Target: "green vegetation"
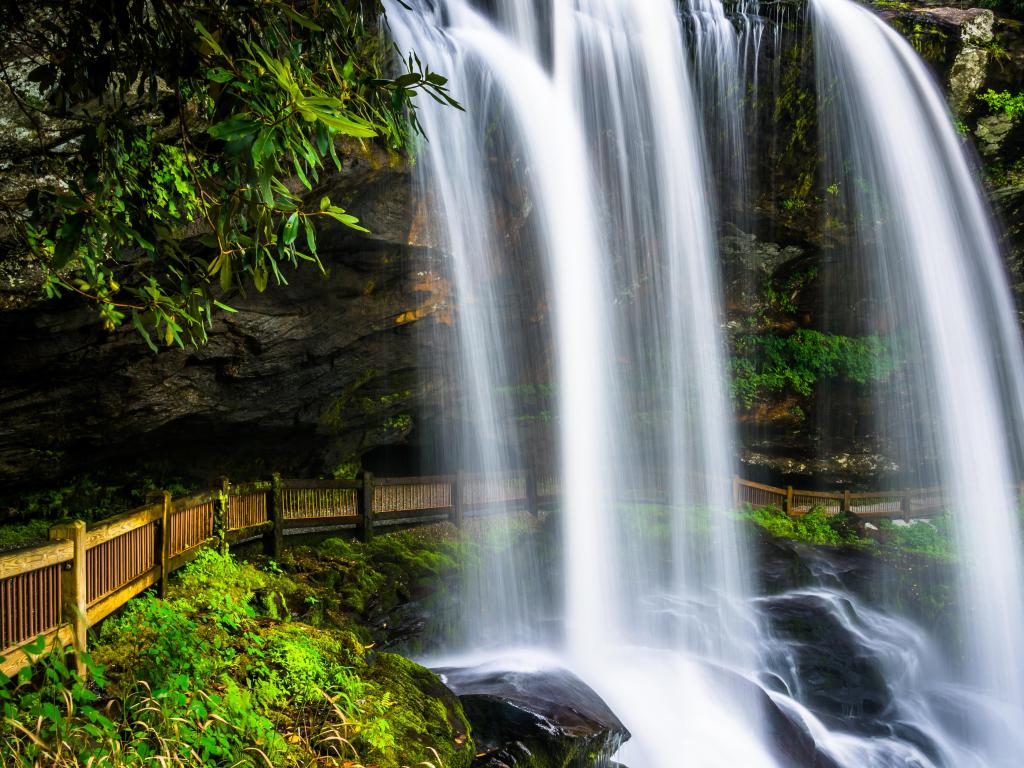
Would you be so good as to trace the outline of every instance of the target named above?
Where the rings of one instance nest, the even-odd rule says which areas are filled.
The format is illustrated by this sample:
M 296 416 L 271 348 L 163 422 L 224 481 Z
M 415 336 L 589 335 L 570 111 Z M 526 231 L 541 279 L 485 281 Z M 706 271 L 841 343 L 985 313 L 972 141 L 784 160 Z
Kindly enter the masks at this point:
M 0 762 L 4 765 L 200 765 L 369 765 L 392 768 L 403 765 L 468 766 L 474 752 L 460 703 L 431 672 L 398 656 L 372 652 L 366 630 L 341 611 L 324 624 L 320 596 L 330 598 L 270 564 L 264 571 L 207 549 L 181 573 L 165 601 L 148 594 L 131 602 L 123 614 L 105 623 L 90 662 L 91 683 L 79 680 L 58 653 L 50 655 L 34 675 L 26 672 L 0 686 L 6 720 L 0 727 Z M 429 547 L 406 536 L 383 537 L 368 548 L 335 540 L 327 546 L 329 565 L 347 560 L 365 570 L 359 575 L 366 589 L 383 589 L 393 579 L 407 586 L 416 575 L 398 576 L 399 563 L 435 572 L 444 560 L 428 556 Z M 384 573 L 370 574 L 372 560 L 383 557 Z M 366 595 L 343 600 L 348 607 L 368 602 Z M 292 619 L 305 611 L 320 627 Z
M 921 22 L 922 17 L 917 15 L 909 16 L 896 15 L 887 22 L 903 35 L 920 55 L 929 62 L 936 63 L 942 62 L 948 54 L 950 43 L 950 33 L 934 22 Z
M 312 606 L 308 618 L 314 624 L 342 625 L 346 614 L 364 615 L 372 607 L 385 611 L 408 599 L 428 583 L 438 583 L 467 565 L 475 555 L 475 549 L 460 540 L 427 536 L 417 531 L 406 531 L 376 537 L 368 543 L 359 543 L 340 538 L 330 538 L 315 547 L 300 547 L 288 550 L 280 563 L 283 569 L 315 592 L 319 601 Z M 372 642 L 373 638 L 366 636 L 365 641 Z
M 54 521 L 50 520 L 30 520 L 29 522 L 0 525 L 0 549 L 9 548 L 33 542 L 44 541 L 48 539 L 48 532 Z
M 898 525 L 888 520 L 880 520 L 875 523 L 878 530 L 872 537 L 882 552 L 915 554 L 924 555 L 943 560 L 953 560 L 957 557 L 955 544 L 952 518 L 947 514 L 939 517 L 920 521 L 910 525 Z
M 142 505 L 151 491 L 168 490 L 180 497 L 194 491 L 195 487 L 168 476 L 157 466 L 113 477 L 102 474 L 84 474 L 73 478 L 64 485 L 0 498 L 0 511 L 5 511 L 6 524 L 0 525 L 0 548 L 47 539 L 49 527 L 60 520 L 79 519 L 89 522 L 100 520 Z
M 893 560 L 899 560 L 911 556 L 922 556 L 939 561 L 950 561 L 956 559 L 953 523 L 949 514 L 925 520 L 917 520 L 909 524 L 901 524 L 885 519 L 871 521 L 876 530 L 859 533 L 846 514 L 829 515 L 823 506 L 816 506 L 802 516 L 791 517 L 777 507 L 754 508 L 749 506 L 739 513 L 739 518 L 756 524 L 773 536 L 819 545 L 854 545 L 869 548 L 881 556 Z
M 1013 119 L 1024 116 L 1024 93 L 1013 94 L 1007 91 L 998 92 L 988 89 L 985 93 L 979 94 L 977 98 L 987 105 L 991 113 L 1001 112 Z
M 849 519 L 844 515 L 829 515 L 823 506 L 815 506 L 804 515 L 791 517 L 777 507 L 749 508 L 740 513 L 741 518 L 754 522 L 773 536 L 822 545 L 837 545 L 862 543 L 855 530 L 851 527 Z
M 979 0 L 978 6 L 991 9 L 1001 15 L 1017 19 L 1024 19 L 1024 0 Z
M 817 277 L 817 267 L 809 267 L 809 268 L 797 271 L 781 279 L 770 279 L 766 281 L 763 290 L 769 306 L 772 310 L 791 314 L 797 311 L 795 300 L 801 291 Z
M 757 400 L 771 393 L 789 389 L 800 395 L 810 395 L 814 385 L 823 378 L 836 377 L 862 384 L 886 380 L 897 369 L 892 341 L 880 336 L 848 337 L 807 329 L 798 329 L 787 336 L 765 333 L 743 334 L 734 340 L 734 353 L 730 362 L 732 377 L 732 393 L 735 400 L 748 408 Z
M 322 269 L 317 252 L 317 226 L 327 220 L 360 230 L 358 219 L 321 194 L 309 201 L 325 169 L 341 167 L 336 145 L 342 139 L 363 140 L 377 137 L 393 150 L 404 146 L 411 130 L 416 132 L 415 97 L 420 93 L 460 109 L 447 92 L 445 78 L 430 71 L 411 53 L 406 60 L 407 73 L 388 79 L 394 53 L 377 22 L 384 10 L 379 0 L 333 0 L 311 3 L 288 0 L 244 0 L 208 3 L 197 0 L 47 0 L 15 6 L 0 21 L 3 38 L 29 58 L 24 81 L 4 70 L 1 78 L 36 129 L 44 181 L 27 196 L 28 213 L 4 212 L 46 274 L 44 289 L 50 297 L 74 293 L 95 303 L 104 327 L 113 330 L 129 319 L 149 344 L 202 344 L 215 308 L 233 312 L 226 301 L 232 291 L 265 290 L 269 283 L 287 284 L 286 271 L 307 260 Z

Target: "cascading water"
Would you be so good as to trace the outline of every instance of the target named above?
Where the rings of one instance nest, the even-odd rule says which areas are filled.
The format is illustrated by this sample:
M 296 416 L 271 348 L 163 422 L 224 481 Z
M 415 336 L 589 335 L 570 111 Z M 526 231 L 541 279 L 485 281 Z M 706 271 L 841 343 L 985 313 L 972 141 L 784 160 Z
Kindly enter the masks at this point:
M 995 765 L 1019 747 L 998 746 L 983 733 L 959 736 L 942 701 L 973 696 L 933 674 L 942 664 L 920 632 L 905 622 L 862 608 L 827 584 L 773 598 L 750 599 L 745 543 L 727 509 L 732 450 L 721 340 L 715 221 L 719 206 L 743 207 L 747 192 L 742 94 L 758 84 L 757 53 L 768 21 L 744 4 L 737 33 L 717 0 L 703 0 L 680 15 L 675 0 L 508 0 L 488 13 L 471 0 L 418 0 L 411 11 L 393 4 L 388 13 L 397 42 L 448 76 L 468 115 L 424 103 L 419 114 L 430 141 L 420 149 L 419 180 L 450 264 L 457 308 L 458 377 L 463 394 L 462 461 L 491 476 L 519 467 L 528 448 L 497 393 L 532 369 L 549 369 L 558 401 L 550 440 L 561 459 L 561 609 L 556 631 L 538 630 L 548 619 L 543 586 L 551 577 L 517 550 L 491 553 L 467 586 L 466 627 L 452 651 L 509 666 L 559 663 L 575 671 L 602 696 L 633 734 L 616 758 L 635 768 L 694 766 L 840 765 L 845 768 Z M 1009 299 L 999 285 L 986 217 L 941 106 L 929 105 L 913 130 L 940 138 L 941 156 L 873 168 L 859 142 L 889 148 L 883 116 L 932 98 L 914 60 L 899 54 L 885 76 L 874 76 L 888 94 L 897 72 L 915 75 L 899 102 L 878 108 L 862 133 L 851 125 L 840 135 L 892 207 L 910 200 L 901 186 L 929 162 L 941 170 L 932 211 L 966 210 L 947 232 L 951 247 L 916 229 L 869 239 L 910 254 L 918 241 L 941 251 L 953 276 L 956 250 L 981 242 L 986 295 L 1000 308 L 986 317 L 1004 321 Z M 960 489 L 981 460 L 988 489 L 1001 489 L 1016 475 L 1003 461 L 986 459 L 1000 443 L 997 427 L 1014 415 L 984 408 L 1016 394 L 1017 349 L 1010 325 L 995 323 L 1006 357 L 999 366 L 977 346 L 969 350 L 975 373 L 936 367 L 929 391 L 940 391 L 941 375 L 957 382 L 932 409 L 964 397 L 989 431 L 971 432 L 963 416 L 951 410 L 945 439 L 974 457 L 949 456 L 949 476 Z M 834 717 L 805 690 L 800 671 L 804 644 L 778 630 L 797 608 L 825 618 L 853 652 L 875 660 L 886 680 L 885 706 L 856 722 Z M 968 553 L 998 552 L 1009 599 L 979 592 L 991 586 L 987 576 L 965 578 L 967 598 L 992 625 L 974 634 L 971 649 L 1011 665 L 1019 615 L 1020 565 L 1009 536 L 996 545 L 971 536 L 1001 535 L 1003 519 L 987 518 L 964 535 Z M 856 26 L 843 29 L 828 16 L 846 0 L 817 0 L 819 66 L 853 57 L 845 45 Z M 1021 730 L 1014 711 L 1020 693 L 981 662 L 968 682 L 995 697 L 1008 728 Z M 780 742 L 780 717 L 814 747 L 798 759 Z M 528 307 L 515 302 L 517 271 L 544 276 Z M 850 64 L 838 114 L 872 113 L 851 96 L 859 77 Z M 550 358 L 540 365 L 517 340 L 533 334 Z M 1008 515 L 1008 495 L 998 491 L 985 500 L 987 513 Z M 973 322 L 977 295 L 943 321 Z M 943 357 L 942 333 L 958 330 L 941 324 L 931 337 L 928 355 Z M 729 177 L 728 194 L 717 196 L 708 179 Z M 855 199 L 869 222 L 887 218 Z M 653 487 L 668 504 L 646 504 Z M 942 288 L 912 277 L 923 293 Z M 893 219 L 918 222 L 916 209 Z M 995 720 L 975 717 L 980 732 Z M 927 305 L 917 292 L 908 306 Z
M 487 163 L 487 126 L 451 110 L 423 109 L 421 119 L 427 135 L 445 138 L 422 147 L 419 168 L 422 185 L 436 205 L 432 218 L 439 222 L 437 238 L 451 259 L 450 273 L 458 302 L 458 340 L 452 377 L 461 384 L 463 406 L 458 418 L 463 427 L 455 459 L 459 467 L 470 468 L 484 482 L 506 474 L 518 465 L 522 450 L 512 415 L 499 407 L 499 390 L 513 381 L 513 366 L 526 355 L 516 341 L 520 333 L 508 331 L 508 287 L 501 279 L 508 271 L 495 230 L 492 194 L 496 169 Z M 485 562 L 470 570 L 464 585 L 462 636 L 468 646 L 506 645 L 537 640 L 536 572 L 527 552 L 510 550 L 507 545 L 514 535 L 507 509 L 490 519 L 487 534 L 495 543 Z M 468 6 L 450 8 L 453 26 L 462 28 L 464 37 L 448 36 L 440 27 L 392 13 L 396 42 L 404 49 L 429 53 L 432 64 L 453 79 L 479 116 L 502 109 L 508 95 L 494 80 L 487 56 L 493 53 L 492 43 L 506 45 L 503 38 Z M 524 36 L 533 41 L 533 31 L 528 14 L 511 15 L 510 22 L 525 28 Z M 574 168 L 561 177 L 574 178 Z
M 757 740 L 756 715 L 682 650 L 728 665 L 742 657 L 751 624 L 740 618 L 745 568 L 734 524 L 727 515 L 731 453 L 720 339 L 711 213 L 703 182 L 708 176 L 678 15 L 671 0 L 639 4 L 616 0 L 552 3 L 549 29 L 536 28 L 528 9 L 505 7 L 494 22 L 461 0 L 451 0 L 437 9 L 391 14 L 398 41 L 446 72 L 470 112 L 470 118 L 425 108 L 421 117 L 429 135 L 445 137 L 425 146 L 421 164 L 425 186 L 437 197 L 458 293 L 461 331 L 464 371 L 470 400 L 486 399 L 512 352 L 506 338 L 481 336 L 490 313 L 501 313 L 495 298 L 477 288 L 501 258 L 493 230 L 493 151 L 497 141 L 523 163 L 518 178 L 532 204 L 533 246 L 547 281 L 556 386 L 564 548 L 564 643 L 570 665 L 601 692 L 635 734 L 628 749 L 646 765 L 673 765 L 673 755 L 659 748 L 667 739 L 683 737 L 703 763 L 772 764 Z M 657 481 L 669 492 L 670 503 L 663 513 L 672 544 L 668 553 L 635 532 L 649 523 L 636 501 Z M 522 600 L 513 583 L 489 596 L 502 609 Z M 480 429 L 493 431 L 486 402 L 470 410 Z M 523 640 L 493 623 L 490 638 L 509 644 Z M 493 136 L 494 114 L 501 115 L 500 139 Z M 680 698 L 681 689 L 704 694 Z
M 904 457 L 938 455 L 934 473 L 946 487 L 957 525 L 962 564 L 964 680 L 992 697 L 991 706 L 974 708 L 969 716 L 972 738 L 982 748 L 986 766 L 1017 765 L 1024 750 L 1024 668 L 1018 651 L 1024 639 L 1024 572 L 1014 484 L 1020 476 L 1019 451 L 1024 430 L 1021 413 L 1024 378 L 1019 331 L 989 217 L 941 93 L 909 44 L 873 14 L 847 0 L 812 0 L 824 144 L 846 195 L 855 253 L 866 259 L 878 304 L 896 317 L 904 354 L 910 362 L 910 388 L 900 412 L 880 416 L 901 425 Z M 929 431 L 920 426 L 927 418 L 935 426 Z

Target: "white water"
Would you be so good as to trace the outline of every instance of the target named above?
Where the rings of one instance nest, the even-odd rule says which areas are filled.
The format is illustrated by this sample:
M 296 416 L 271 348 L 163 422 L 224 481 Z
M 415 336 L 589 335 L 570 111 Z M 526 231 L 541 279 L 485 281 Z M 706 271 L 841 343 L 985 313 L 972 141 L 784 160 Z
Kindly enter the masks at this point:
M 554 637 L 540 629 L 539 585 L 548 575 L 519 553 L 488 558 L 467 588 L 464 654 L 457 664 L 489 663 L 508 667 L 567 666 L 598 691 L 634 735 L 616 757 L 634 768 L 787 764 L 773 755 L 760 723 L 758 672 L 772 671 L 785 685 L 770 686 L 772 700 L 841 766 L 984 766 L 1004 747 L 978 731 L 966 739 L 949 735 L 953 719 L 936 712 L 933 700 L 965 700 L 986 688 L 985 701 L 1011 701 L 1018 693 L 999 691 L 983 669 L 970 680 L 972 692 L 936 682 L 929 645 L 907 623 L 853 608 L 834 592 L 820 591 L 822 610 L 837 616 L 843 631 L 884 661 L 892 690 L 892 710 L 883 714 L 891 734 L 864 734 L 830 721 L 827 725 L 805 704 L 799 678 L 786 677 L 787 641 L 763 633 L 759 603 L 750 600 L 745 546 L 728 515 L 732 441 L 720 333 L 710 143 L 740 151 L 744 121 L 739 111 L 748 47 L 755 46 L 762 27 L 753 15 L 743 15 L 744 34 L 737 37 L 717 0 L 695 5 L 692 18 L 697 51 L 688 51 L 673 0 L 550 0 L 542 14 L 528 0 L 509 0 L 490 18 L 467 0 L 422 0 L 412 13 L 395 5 L 388 12 L 400 48 L 416 50 L 429 65 L 449 78 L 468 115 L 424 103 L 419 115 L 431 140 L 420 152 L 420 178 L 448 256 L 459 314 L 458 376 L 464 388 L 464 450 L 478 469 L 493 474 L 514 467 L 522 458 L 521 437 L 495 399 L 495 391 L 516 378 L 523 352 L 515 324 L 530 312 L 509 306 L 509 273 L 524 269 L 542 274 L 545 344 L 558 397 L 552 438 L 561 460 L 562 610 Z M 985 641 L 1024 637 L 1004 620 L 1006 602 L 966 580 L 969 604 L 981 606 L 994 631 L 974 634 Z M 526 220 L 515 243 L 498 236 L 508 228 L 508 199 L 521 191 Z M 950 196 L 933 201 L 935 211 L 955 210 L 971 187 L 970 173 L 961 170 Z M 997 426 L 1006 414 L 979 411 L 961 419 L 954 412 L 950 435 L 960 435 L 977 417 Z M 641 505 L 645 489 L 661 484 L 671 502 L 658 512 Z M 932 114 L 908 134 L 943 135 L 949 118 Z M 699 120 L 701 105 L 716 101 L 714 121 L 727 122 L 710 138 Z M 1012 579 L 1015 557 L 1004 540 L 998 573 Z M 985 466 L 991 488 L 1003 488 L 1012 471 Z M 741 192 L 746 184 L 742 159 L 728 172 Z M 976 461 L 1002 449 L 970 443 Z M 998 269 L 989 258 L 986 280 L 998 286 Z M 982 380 L 964 385 L 968 393 L 987 391 Z M 666 548 L 645 527 L 664 528 Z M 698 97 L 692 78 L 711 78 Z M 914 174 L 920 169 L 893 165 L 893 174 Z M 957 166 L 955 149 L 937 167 Z M 974 716 L 983 732 L 994 718 Z M 838 39 L 819 58 L 844 48 Z M 1003 497 L 991 509 L 1009 510 Z
M 1014 484 L 1018 476 L 1024 370 L 1017 321 L 989 217 L 942 95 L 925 67 L 906 41 L 874 15 L 849 0 L 812 0 L 823 136 L 834 166 L 845 165 L 848 202 L 856 219 L 854 248 L 873 273 L 879 306 L 889 307 L 897 317 L 915 368 L 906 405 L 911 412 L 930 414 L 938 429 L 922 438 L 912 424 L 905 427 L 904 449 L 911 455 L 938 454 L 938 476 L 948 488 L 958 530 L 961 559 L 965 681 L 991 697 L 999 716 L 993 721 L 989 708 L 977 708 L 967 717 L 990 766 L 1019 765 L 1024 749 L 1024 667 L 1019 649 L 1024 638 L 1024 571 Z M 896 422 L 908 418 L 906 412 L 881 415 Z
M 699 658 L 736 666 L 754 657 L 749 641 L 755 624 L 744 613 L 743 549 L 727 509 L 731 456 L 718 313 L 714 239 L 705 183 L 708 173 L 680 24 L 671 0 L 637 3 L 615 0 L 552 3 L 549 30 L 539 30 L 526 4 L 509 3 L 493 21 L 459 0 L 411 14 L 393 8 L 391 19 L 400 47 L 415 49 L 433 68 L 446 73 L 470 117 L 426 107 L 420 116 L 432 141 L 420 155 L 424 184 L 437 199 L 460 308 L 458 321 L 470 422 L 485 432 L 499 434 L 498 416 L 485 401 L 515 353 L 506 337 L 486 334 L 488 314 L 501 311 L 497 294 L 480 291 L 503 257 L 494 228 L 496 184 L 491 167 L 497 148 L 515 154 L 514 184 L 524 185 L 532 207 L 531 234 L 550 305 L 562 493 L 564 584 L 563 636 L 555 645 L 565 662 L 598 690 L 635 734 L 623 752 L 646 765 L 673 765 L 676 758 L 662 746 L 673 738 L 691 745 L 693 764 L 772 765 L 759 740 L 756 714 L 728 685 L 712 684 L 701 671 Z M 634 501 L 657 480 L 668 489 L 671 501 L 665 516 L 672 548 L 666 553 L 625 526 L 645 523 Z M 528 598 L 503 563 L 505 579 L 481 573 L 492 605 L 515 612 Z M 470 640 L 476 646 L 518 644 L 525 638 L 499 622 L 486 622 L 489 640 Z M 469 435 L 467 443 L 486 459 L 479 436 Z M 678 691 L 704 692 L 683 700 Z

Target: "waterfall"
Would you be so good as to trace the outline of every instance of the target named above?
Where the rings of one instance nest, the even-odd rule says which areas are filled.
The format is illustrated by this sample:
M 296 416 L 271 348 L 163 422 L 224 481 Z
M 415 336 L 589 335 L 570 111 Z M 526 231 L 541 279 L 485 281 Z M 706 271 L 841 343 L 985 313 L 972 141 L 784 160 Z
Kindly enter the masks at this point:
M 968 715 L 973 740 L 981 744 L 989 766 L 1016 766 L 1024 749 L 1024 667 L 1018 650 L 1024 639 L 1024 569 L 1015 483 L 1020 477 L 1024 367 L 1017 321 L 987 210 L 940 91 L 912 47 L 877 17 L 849 0 L 812 0 L 823 143 L 834 170 L 831 179 L 843 188 L 851 230 L 851 248 L 867 269 L 877 305 L 896 316 L 905 358 L 910 361 L 909 388 L 896 412 L 878 414 L 880 420 L 895 423 L 904 458 L 936 455 L 937 465 L 921 474 L 937 478 L 946 488 L 957 525 L 963 606 L 963 680 L 991 697 L 989 705 L 974 707 Z
M 961 523 L 965 604 L 970 605 L 964 677 L 954 676 L 917 627 L 860 607 L 824 577 L 818 587 L 769 599 L 751 596 L 747 542 L 728 508 L 734 450 L 722 338 L 717 242 L 719 224 L 751 205 L 748 99 L 762 78 L 774 93 L 779 85 L 758 71 L 762 40 L 778 51 L 785 7 L 764 19 L 753 2 L 727 17 L 720 0 L 506 0 L 411 0 L 388 5 L 395 42 L 447 76 L 466 114 L 424 102 L 418 113 L 428 138 L 417 150 L 417 182 L 453 287 L 452 384 L 458 386 L 459 466 L 491 476 L 519 470 L 536 454 L 553 457 L 560 485 L 558 563 L 546 570 L 535 552 L 512 547 L 517 524 L 501 513 L 487 517 L 487 527 L 500 542 L 465 579 L 463 625 L 445 667 L 486 657 L 493 667 L 558 663 L 574 671 L 600 694 L 633 734 L 615 758 L 635 768 L 793 765 L 784 733 L 816 752 L 815 765 L 855 768 L 1003 766 L 1020 753 L 1022 676 L 1014 645 L 1022 639 L 1020 546 L 1010 486 L 1019 475 L 1009 456 L 1021 446 L 1020 345 L 986 212 L 940 96 L 908 46 L 871 14 L 843 0 L 813 0 L 823 138 L 851 220 L 850 252 L 870 265 L 883 300 L 898 306 L 921 365 L 907 414 L 885 415 L 892 423 L 933 415 L 941 426 L 927 446 L 905 437 L 907 454 L 943 456 L 934 473 L 951 487 Z M 854 724 L 815 709 L 800 675 L 801 642 L 776 632 L 772 619 L 796 606 L 830 622 L 852 651 L 877 660 L 884 672 L 887 704 L 873 722 Z M 555 395 L 552 418 L 527 426 L 500 393 L 540 385 Z
M 504 313 L 501 263 L 512 258 L 543 276 L 552 370 L 558 400 L 551 437 L 560 458 L 563 593 L 560 638 L 553 640 L 570 665 L 600 692 L 635 733 L 626 751 L 648 765 L 672 765 L 675 758 L 661 746 L 676 735 L 692 745 L 698 764 L 772 765 L 758 741 L 757 714 L 704 665 L 741 668 L 752 659 L 753 621 L 745 611 L 745 549 L 728 510 L 732 451 L 724 370 L 710 177 L 681 22 L 673 1 L 557 0 L 546 14 L 534 14 L 531 2 L 507 3 L 491 17 L 463 0 L 450 0 L 389 14 L 397 41 L 449 76 L 469 115 L 425 107 L 420 116 L 430 140 L 419 151 L 420 184 L 433 203 L 456 292 L 459 362 L 469 432 L 462 440 L 483 471 L 507 470 L 517 437 L 488 398 L 516 366 L 515 329 L 495 323 Z M 529 568 L 514 562 L 486 563 L 475 580 L 487 597 L 475 601 L 473 614 L 485 609 L 489 644 L 517 645 L 530 640 L 520 608 L 530 604 Z M 531 208 L 520 249 L 503 242 L 496 227 L 508 188 L 522 188 Z M 668 529 L 667 544 L 642 533 L 653 525 Z M 655 487 L 669 503 L 647 504 Z M 495 615 L 506 610 L 519 618 L 511 625 Z
M 561 108 L 545 75 L 524 51 L 519 50 L 467 4 L 454 3 L 444 11 L 450 15 L 451 30 L 446 30 L 425 6 L 417 17 L 391 12 L 393 32 L 400 48 L 428 54 L 431 65 L 451 78 L 477 117 L 471 120 L 452 109 L 423 109 L 420 116 L 426 135 L 439 138 L 419 148 L 418 179 L 433 206 L 428 217 L 451 264 L 448 270 L 457 304 L 457 337 L 449 377 L 459 384 L 461 405 L 452 416 L 462 427 L 454 453 L 457 466 L 479 476 L 482 482 L 505 475 L 519 466 L 524 449 L 512 413 L 501 405 L 500 391 L 514 387 L 518 379 L 517 368 L 527 356 L 520 329 L 506 315 L 519 316 L 508 278 L 514 253 L 498 232 L 494 199 L 495 176 L 503 170 L 489 163 L 489 121 L 516 102 L 500 77 L 514 71 L 513 86 L 529 83 L 537 100 L 548 99 L 553 109 Z M 516 528 L 505 508 L 488 518 L 487 534 L 495 546 L 488 548 L 484 561 L 469 569 L 464 585 L 460 637 L 469 647 L 500 646 L 539 640 L 538 571 L 528 552 L 511 549 Z M 583 243 L 590 225 L 581 219 L 589 206 L 562 211 L 564 225 L 579 231 Z M 527 41 L 534 39 L 529 16 L 519 13 L 508 21 L 524 28 Z M 582 174 L 583 162 L 574 167 L 557 169 L 564 184 Z M 542 158 L 536 167 L 556 169 L 551 158 Z M 538 206 L 543 214 L 554 210 L 552 204 Z M 566 189 L 551 191 L 570 198 Z

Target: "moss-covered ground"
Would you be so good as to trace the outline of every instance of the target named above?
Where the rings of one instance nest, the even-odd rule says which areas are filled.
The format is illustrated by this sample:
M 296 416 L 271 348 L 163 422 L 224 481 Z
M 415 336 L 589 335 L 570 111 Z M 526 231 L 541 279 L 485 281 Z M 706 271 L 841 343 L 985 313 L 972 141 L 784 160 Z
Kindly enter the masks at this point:
M 872 521 L 870 527 L 858 525 L 854 519 L 844 514 L 828 514 L 823 507 L 816 507 L 801 516 L 790 516 L 777 507 L 745 508 L 739 516 L 763 529 L 773 536 L 817 545 L 850 546 L 860 547 L 892 560 L 908 556 L 925 556 L 941 561 L 951 561 L 957 559 L 952 521 L 949 514 L 903 524 L 884 519 Z
M 459 545 L 447 537 L 398 533 L 379 537 L 367 545 L 332 538 L 316 547 L 296 548 L 278 563 L 258 558 L 252 564 L 207 549 L 175 576 L 166 600 L 149 593 L 133 600 L 121 614 L 105 622 L 93 640 L 89 676 L 81 681 L 56 653 L 0 689 L 6 720 L 0 727 L 1 765 L 188 765 L 347 766 L 464 768 L 474 757 L 473 743 L 460 703 L 432 672 L 402 657 L 378 651 L 367 614 L 407 600 L 430 578 L 437 585 L 456 568 Z

